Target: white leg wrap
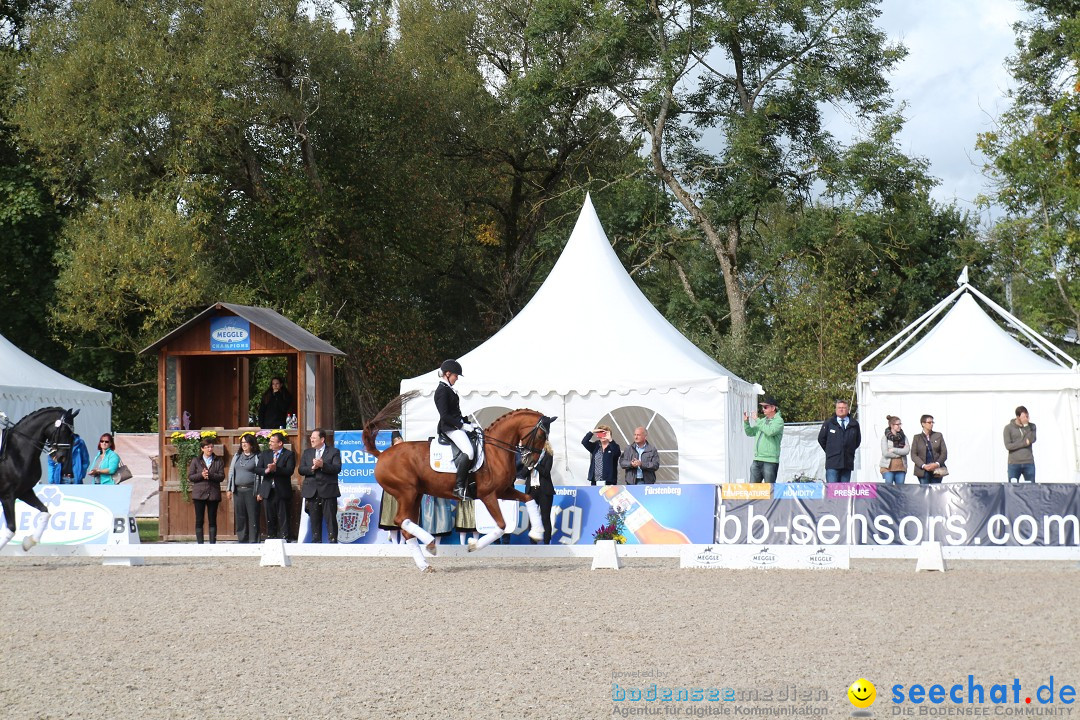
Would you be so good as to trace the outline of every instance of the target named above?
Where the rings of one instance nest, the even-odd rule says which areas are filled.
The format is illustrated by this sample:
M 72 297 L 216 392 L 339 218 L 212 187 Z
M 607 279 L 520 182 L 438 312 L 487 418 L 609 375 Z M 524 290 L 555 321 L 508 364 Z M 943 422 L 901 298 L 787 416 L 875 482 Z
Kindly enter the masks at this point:
M 409 519 L 405 519 L 401 525 L 402 530 L 406 531 L 418 539 L 425 545 L 430 544 L 434 542 L 434 537 L 420 526 Z
M 9 530 L 5 525 L 0 532 L 0 549 L 1 549 L 8 544 L 14 535 L 14 531 Z
M 397 530 L 391 530 L 387 531 L 388 535 L 388 539 L 391 544 L 398 544 L 400 541 L 400 532 Z
M 494 542 L 504 535 L 505 531 L 497 528 L 494 531 L 481 536 L 479 540 L 469 542 L 469 551 L 474 551 L 482 549 Z
M 428 564 L 424 558 L 422 550 L 416 538 L 406 539 L 405 543 L 410 549 L 413 555 L 414 561 L 419 570 L 423 571 L 428 568 Z
M 534 500 L 530 500 L 525 505 L 530 521 L 530 529 L 528 534 L 530 539 L 538 541 L 543 539 L 544 531 L 541 513 L 538 503 Z
M 48 524 L 51 517 L 51 513 L 47 512 L 39 513 L 39 518 L 41 518 L 40 525 L 35 530 L 33 534 L 35 544 L 39 542 Z

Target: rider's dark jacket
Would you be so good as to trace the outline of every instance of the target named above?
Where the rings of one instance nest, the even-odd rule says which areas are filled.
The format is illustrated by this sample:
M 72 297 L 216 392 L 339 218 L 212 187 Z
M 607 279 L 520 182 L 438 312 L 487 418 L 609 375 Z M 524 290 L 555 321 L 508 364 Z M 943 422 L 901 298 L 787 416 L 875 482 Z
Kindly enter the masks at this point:
M 461 414 L 458 394 L 446 380 L 441 380 L 434 394 L 434 401 L 440 416 L 437 430 L 441 433 L 447 433 L 461 428 L 465 421 Z

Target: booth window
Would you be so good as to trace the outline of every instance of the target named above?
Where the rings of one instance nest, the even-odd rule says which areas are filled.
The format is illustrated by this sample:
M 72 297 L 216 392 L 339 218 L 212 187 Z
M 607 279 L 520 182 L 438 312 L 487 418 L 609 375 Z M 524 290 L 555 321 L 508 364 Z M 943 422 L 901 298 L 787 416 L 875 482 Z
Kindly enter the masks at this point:
M 593 427 L 603 424 L 611 427 L 615 438 L 625 452 L 632 443 L 634 429 L 640 426 L 645 428 L 648 434 L 648 441 L 659 451 L 660 467 L 656 474 L 656 483 L 679 483 L 678 439 L 670 423 L 660 414 L 652 409 L 640 406 L 624 406 L 608 413 L 595 422 Z

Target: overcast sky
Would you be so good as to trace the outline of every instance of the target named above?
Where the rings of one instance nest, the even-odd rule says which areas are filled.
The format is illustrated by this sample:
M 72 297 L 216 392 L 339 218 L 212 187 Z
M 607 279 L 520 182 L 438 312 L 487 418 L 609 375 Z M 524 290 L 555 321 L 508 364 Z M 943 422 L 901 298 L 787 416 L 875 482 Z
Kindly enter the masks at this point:
M 989 190 L 981 169 L 985 159 L 975 150 L 976 134 L 992 129 L 996 118 L 1008 105 L 1004 96 L 1011 81 L 1003 61 L 1015 52 L 1013 24 L 1022 17 L 1021 4 L 1012 0 L 884 0 L 879 25 L 908 48 L 909 55 L 892 76 L 895 100 L 908 103 L 905 128 L 901 136 L 902 148 L 907 154 L 927 158 L 931 163 L 930 173 L 941 181 L 933 196 L 944 203 L 955 199 L 962 209 L 974 210 L 973 202 L 978 194 Z

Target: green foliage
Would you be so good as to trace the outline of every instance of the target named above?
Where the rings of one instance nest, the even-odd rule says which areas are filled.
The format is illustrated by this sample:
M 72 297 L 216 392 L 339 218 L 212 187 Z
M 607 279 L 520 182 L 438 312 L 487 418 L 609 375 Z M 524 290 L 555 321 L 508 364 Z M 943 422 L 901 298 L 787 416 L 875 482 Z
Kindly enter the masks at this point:
M 998 129 L 980 136 L 978 146 L 992 161 L 988 169 L 996 185 L 993 200 L 1007 215 L 996 223 L 992 233 L 995 267 L 1004 280 L 1005 290 L 1017 314 L 1035 328 L 1056 335 L 1080 326 L 1080 119 L 1080 24 L 1075 3 L 1058 0 L 1027 1 L 1028 19 L 1016 25 L 1018 53 L 1009 60 L 1009 67 L 1018 84 L 1010 93 L 1014 105 L 999 119 Z

